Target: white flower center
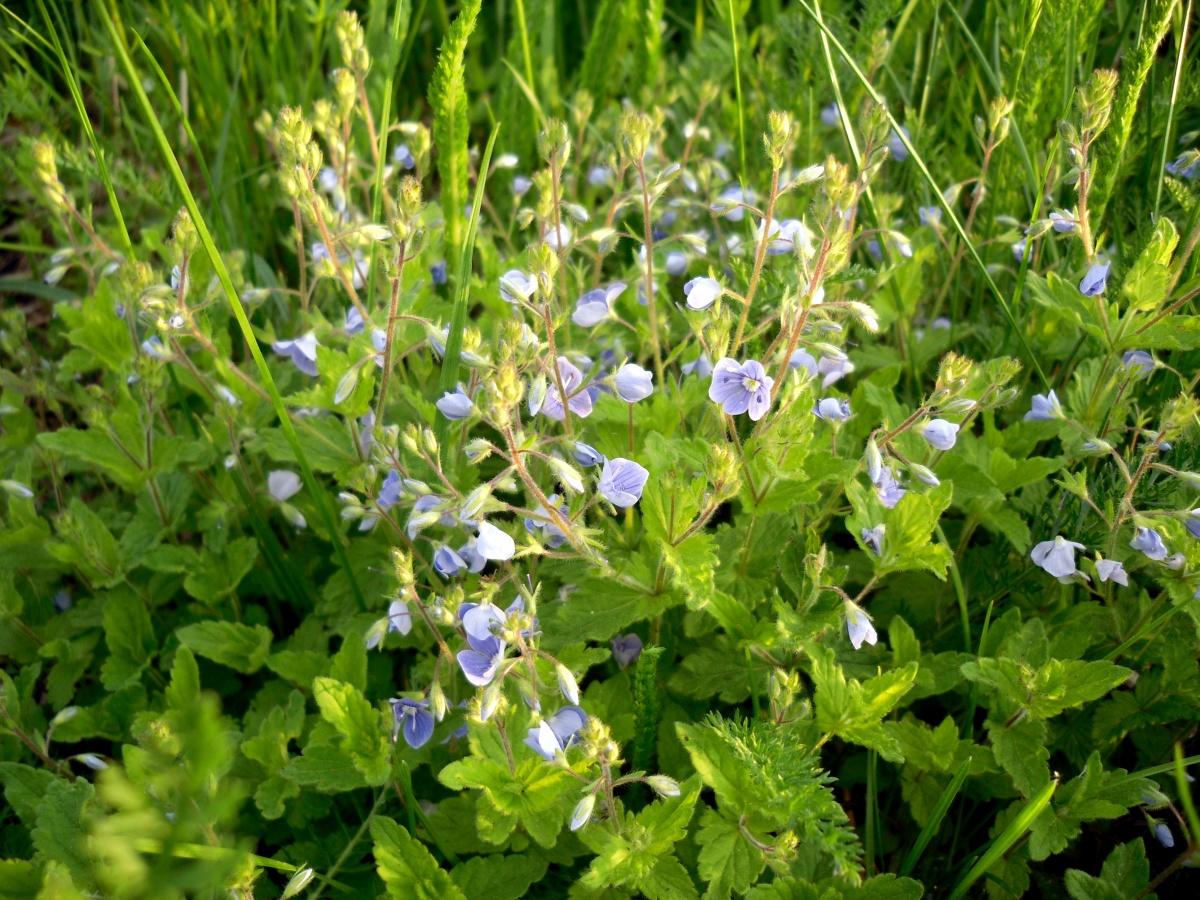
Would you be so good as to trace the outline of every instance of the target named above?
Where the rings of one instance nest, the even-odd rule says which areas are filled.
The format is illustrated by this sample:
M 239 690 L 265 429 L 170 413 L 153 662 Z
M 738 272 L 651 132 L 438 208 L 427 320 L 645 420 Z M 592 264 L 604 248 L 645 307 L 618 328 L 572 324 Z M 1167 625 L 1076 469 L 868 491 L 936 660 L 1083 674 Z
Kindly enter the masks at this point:
M 745 390 L 749 393 L 753 393 L 759 390 L 760 386 L 760 382 L 758 380 L 748 376 L 743 376 L 742 382 Z

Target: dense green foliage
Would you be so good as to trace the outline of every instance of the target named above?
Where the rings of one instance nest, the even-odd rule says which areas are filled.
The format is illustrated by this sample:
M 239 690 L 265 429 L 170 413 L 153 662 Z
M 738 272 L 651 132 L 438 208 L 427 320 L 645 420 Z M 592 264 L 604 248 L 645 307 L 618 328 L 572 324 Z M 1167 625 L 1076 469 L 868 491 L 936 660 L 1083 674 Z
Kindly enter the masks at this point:
M 1200 825 L 1189 786 L 1200 708 L 1200 151 L 1200 83 L 1191 0 L 595 0 L 308 0 L 292 3 L 38 0 L 25 10 L 0 4 L 4 178 L 0 285 L 0 897 L 710 898 L 1137 897 L 1194 893 Z

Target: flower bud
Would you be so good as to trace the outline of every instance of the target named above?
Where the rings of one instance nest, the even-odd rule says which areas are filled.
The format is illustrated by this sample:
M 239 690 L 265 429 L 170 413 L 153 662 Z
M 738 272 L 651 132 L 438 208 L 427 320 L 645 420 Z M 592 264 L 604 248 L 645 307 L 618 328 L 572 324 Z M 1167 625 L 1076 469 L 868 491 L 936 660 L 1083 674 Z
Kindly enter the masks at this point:
M 662 774 L 649 776 L 644 780 L 660 797 L 667 798 L 679 797 L 680 793 L 680 786 L 675 780 Z
M 560 691 L 566 700 L 572 704 L 578 705 L 580 701 L 579 688 L 576 680 L 573 674 L 567 667 L 560 663 L 556 664 L 556 674 Z

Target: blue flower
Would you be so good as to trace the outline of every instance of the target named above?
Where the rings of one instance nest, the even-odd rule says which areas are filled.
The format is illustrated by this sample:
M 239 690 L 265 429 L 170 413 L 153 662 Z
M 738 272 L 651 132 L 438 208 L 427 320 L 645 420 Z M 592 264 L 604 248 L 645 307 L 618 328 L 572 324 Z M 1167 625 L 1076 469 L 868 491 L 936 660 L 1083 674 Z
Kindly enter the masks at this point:
M 1068 233 L 1072 232 L 1076 229 L 1077 225 L 1076 221 L 1072 214 L 1064 210 L 1056 210 L 1049 213 L 1049 219 L 1052 224 L 1053 230 L 1058 233 Z
M 817 361 L 816 373 L 822 376 L 822 386 L 828 388 L 855 370 L 854 364 L 843 354 L 834 350 L 830 355 L 822 357 Z
M 901 133 L 906 140 L 912 138 L 907 128 L 900 126 L 899 130 L 893 130 L 889 136 L 888 141 L 888 146 L 892 156 L 896 162 L 902 162 L 906 161 L 909 155 L 909 151 L 902 138 Z
M 639 635 L 635 633 L 631 633 L 615 637 L 611 643 L 613 657 L 621 669 L 626 668 L 638 659 L 643 649 L 643 643 Z
M 455 577 L 462 571 L 467 568 L 467 564 L 461 555 L 446 545 L 441 545 L 435 552 L 433 558 L 433 566 L 436 571 L 445 578 Z
M 529 274 L 517 269 L 513 269 L 505 272 L 500 278 L 499 284 L 501 297 L 507 302 L 514 304 L 521 302 L 528 302 L 536 291 L 538 286 L 536 278 Z
M 667 255 L 665 266 L 668 275 L 674 277 L 684 274 L 688 265 L 688 257 L 683 251 L 670 251 Z
M 1026 249 L 1026 240 L 1022 238 L 1012 244 L 1011 248 L 1014 258 L 1017 263 L 1021 263 L 1024 261 Z
M 575 311 L 572 315 L 572 321 L 577 325 L 587 328 L 593 327 L 608 318 L 612 312 L 612 305 L 628 285 L 622 282 L 616 282 L 603 288 L 595 288 L 585 293 L 578 299 Z
M 407 744 L 413 749 L 418 749 L 428 742 L 433 733 L 435 722 L 427 701 L 420 701 L 393 698 L 389 701 L 392 710 L 394 722 L 392 741 L 396 741 L 401 732 Z
M 492 682 L 503 660 L 508 645 L 498 636 L 507 624 L 507 614 L 494 606 L 465 603 L 459 606 L 459 615 L 470 649 L 461 650 L 456 656 L 465 677 L 473 686 L 484 687 Z
M 1083 544 L 1065 539 L 1060 535 L 1051 540 L 1041 542 L 1034 546 L 1030 555 L 1033 562 L 1055 578 L 1068 579 L 1076 573 L 1075 550 L 1082 551 L 1086 549 Z
M 437 409 L 448 419 L 454 421 L 465 419 L 470 415 L 474 407 L 471 398 L 467 396 L 461 386 L 453 392 L 444 392 L 442 397 L 436 403 Z
M 357 307 L 351 306 L 346 312 L 344 328 L 345 333 L 352 336 L 361 333 L 365 326 L 365 321 L 361 313 Z
M 430 273 L 432 281 L 436 285 L 445 285 L 448 279 L 447 266 L 445 260 L 439 260 L 430 266 Z
M 550 518 L 549 511 L 540 503 L 535 512 L 536 518 L 524 518 L 525 529 L 532 534 L 541 534 L 545 543 L 551 550 L 563 545 L 566 541 L 566 535 Z M 547 498 L 564 519 L 569 515 L 569 508 L 556 493 Z
M 834 127 L 839 123 L 840 117 L 840 108 L 836 102 L 832 102 L 822 108 L 820 112 L 820 118 L 822 123 L 828 127 Z
M 553 761 L 558 754 L 562 753 L 577 740 L 578 732 L 586 725 L 588 718 L 585 712 L 578 706 L 569 705 L 561 708 L 550 718 L 542 721 L 537 727 L 530 728 L 524 743 L 548 761 Z
M 937 229 L 940 226 L 943 214 L 943 209 L 939 206 L 922 206 L 918 208 L 918 217 L 920 224 Z
M 1024 421 L 1050 421 L 1064 418 L 1063 409 L 1054 391 L 1050 390 L 1046 395 L 1035 394 L 1031 402 L 1031 409 L 1024 417 Z
M 648 471 L 639 464 L 631 460 L 620 458 L 613 458 L 605 462 L 601 475 L 598 488 L 601 495 L 616 507 L 629 508 L 636 504 L 641 498 L 643 489 L 649 475 Z
M 632 362 L 623 364 L 615 375 L 615 385 L 618 396 L 628 403 L 635 403 L 647 398 L 653 393 L 653 376 L 651 372 Z
M 519 198 L 525 194 L 532 186 L 531 179 L 523 175 L 516 175 L 512 181 L 512 191 L 515 197 Z
M 814 414 L 819 418 L 833 422 L 839 422 L 847 420 L 851 415 L 851 408 L 848 401 L 834 397 L 821 398 L 814 408 Z
M 1165 166 L 1166 171 L 1173 176 L 1187 180 L 1190 180 L 1200 175 L 1200 157 L 1189 152 L 1182 154 Z
M 714 367 L 708 396 L 713 401 L 721 405 L 725 413 L 732 415 L 747 413 L 753 422 L 763 418 L 772 403 L 771 390 L 775 380 L 767 375 L 761 363 L 752 359 L 742 363 L 727 357 L 718 361 Z
M 1156 362 L 1151 354 L 1143 350 L 1128 350 L 1122 356 L 1122 365 L 1128 369 L 1137 369 L 1139 375 L 1146 375 L 1152 372 L 1156 367 Z
M 511 559 L 515 552 L 515 543 L 511 536 L 490 523 L 484 521 L 479 524 L 476 547 L 477 552 L 486 560 L 503 561 Z
M 1175 845 L 1174 837 L 1168 825 L 1163 822 L 1155 822 L 1153 829 L 1153 834 L 1162 847 L 1166 849 L 1172 849 Z
M 960 426 L 943 419 L 933 419 L 925 425 L 922 431 L 922 435 L 928 443 L 936 449 L 942 451 L 948 451 L 954 447 Z
M 745 205 L 753 205 L 756 201 L 756 195 L 752 190 L 733 185 L 723 190 L 712 207 L 713 211 L 732 222 L 741 222 L 745 214 Z
M 587 467 L 602 465 L 606 462 L 606 457 L 590 445 L 582 442 L 576 442 L 573 449 L 573 456 L 580 465 Z
M 1098 577 L 1100 582 L 1111 582 L 1124 586 L 1128 586 L 1128 576 L 1121 562 L 1113 560 L 1100 559 L 1095 562 Z
M 1185 528 L 1193 538 L 1200 540 L 1200 508 L 1190 510 L 1189 516 L 1185 519 Z
M 859 650 L 864 642 L 873 646 L 877 643 L 877 633 L 868 614 L 856 604 L 846 600 L 844 608 L 847 632 L 850 641 L 854 649 Z
M 318 372 L 316 363 L 318 343 L 314 333 L 310 331 L 300 338 L 280 340 L 273 343 L 271 348 L 279 355 L 287 356 L 302 373 L 311 376 L 316 376 Z
M 410 149 L 407 144 L 402 143 L 394 149 L 392 157 L 394 162 L 407 170 L 415 169 L 415 159 Z
M 789 359 L 789 368 L 793 370 L 805 369 L 811 377 L 815 377 L 818 372 L 818 361 L 808 351 L 803 348 L 798 348 L 793 353 Z
M 790 253 L 796 253 L 805 258 L 811 257 L 814 252 L 813 242 L 814 238 L 813 232 L 799 219 L 785 219 L 781 221 L 773 220 L 767 230 L 769 241 L 767 251 L 769 255 L 780 255 Z M 763 229 L 760 224 L 756 234 L 756 241 L 761 242 Z
M 1152 560 L 1160 561 L 1166 558 L 1168 551 L 1160 535 L 1155 529 L 1147 527 L 1140 527 L 1136 529 L 1135 536 L 1130 543 L 1130 547 L 1141 552 L 1147 557 Z
M 1081 294 L 1085 296 L 1095 296 L 1103 293 L 1106 289 L 1107 279 L 1111 265 L 1109 262 L 1096 263 L 1091 266 L 1081 280 L 1078 287 Z
M 591 414 L 593 406 L 592 396 L 585 390 L 581 390 L 583 383 L 583 373 L 564 356 L 558 356 L 557 365 L 563 388 L 567 395 L 567 405 L 572 413 L 583 418 Z M 564 408 L 555 379 L 551 378 L 546 394 L 540 410 L 542 414 L 555 421 L 562 421 L 564 417 Z
M 587 174 L 587 180 L 589 185 L 593 187 L 601 187 L 610 183 L 612 179 L 612 171 L 607 167 L 600 165 L 594 165 L 589 170 Z
M 865 528 L 861 530 L 860 536 L 864 545 L 869 549 L 877 556 L 881 556 L 884 537 L 886 528 L 885 524 L 882 523 L 872 528 Z
M 896 478 L 893 469 L 889 467 L 882 467 L 877 478 L 872 480 L 879 500 L 884 507 L 890 509 L 895 507 L 907 492 L 907 489 L 902 486 Z
M 694 374 L 699 378 L 709 377 L 712 373 L 712 365 L 710 360 L 706 354 L 702 352 L 699 357 L 691 362 L 683 364 L 681 368 L 682 373 L 686 376 Z
M 722 286 L 716 279 L 706 276 L 701 276 L 689 280 L 684 286 L 686 305 L 693 310 L 704 310 L 711 306 L 722 293 Z

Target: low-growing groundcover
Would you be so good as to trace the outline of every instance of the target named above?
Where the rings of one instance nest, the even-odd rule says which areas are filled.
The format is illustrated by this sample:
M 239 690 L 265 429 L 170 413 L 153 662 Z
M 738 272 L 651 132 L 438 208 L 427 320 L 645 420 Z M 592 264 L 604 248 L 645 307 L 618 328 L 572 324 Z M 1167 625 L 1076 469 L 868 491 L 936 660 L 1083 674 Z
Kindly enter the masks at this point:
M 852 3 L 647 0 L 246 4 L 124 1 L 2 12 L 5 177 L 0 372 L 0 897 L 861 898 L 1192 895 L 1200 828 L 1190 786 L 1200 702 L 1200 448 L 1198 444 L 1200 108 L 1191 0 Z

